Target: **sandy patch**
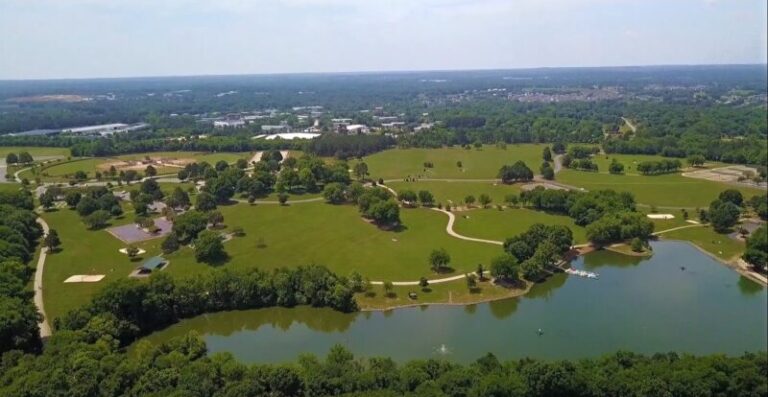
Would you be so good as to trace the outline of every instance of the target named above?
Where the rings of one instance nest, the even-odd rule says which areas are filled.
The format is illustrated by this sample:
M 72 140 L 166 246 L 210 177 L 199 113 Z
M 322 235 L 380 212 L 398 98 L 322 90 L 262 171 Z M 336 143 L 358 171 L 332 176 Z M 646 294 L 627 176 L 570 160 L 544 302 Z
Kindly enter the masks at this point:
M 536 189 L 538 187 L 542 187 L 546 189 L 559 190 L 567 190 L 566 188 L 561 186 L 549 183 L 543 182 L 537 182 L 533 183 L 528 183 L 521 186 L 521 190 L 528 191 Z
M 675 216 L 671 214 L 647 214 L 647 217 L 650 219 L 664 220 L 673 219 L 675 218 Z
M 142 255 L 146 253 L 146 251 L 140 248 L 139 248 L 136 254 L 137 255 Z M 120 251 L 119 252 L 126 255 L 128 254 L 127 249 L 128 248 L 122 248 L 118 250 Z
M 83 283 L 98 282 L 102 280 L 106 275 L 73 275 L 66 279 L 63 283 Z
M 682 173 L 683 176 L 691 178 L 708 180 L 717 182 L 738 183 L 750 186 L 766 187 L 766 183 L 756 183 L 750 179 L 758 174 L 754 168 L 747 167 L 742 165 L 734 165 L 732 166 L 722 167 L 710 169 L 703 169 Z M 740 178 L 746 178 L 745 180 L 739 181 Z
M 170 158 L 150 157 L 149 159 L 133 160 L 126 160 L 114 159 L 100 164 L 96 167 L 102 171 L 108 171 L 113 165 L 118 171 L 123 170 L 132 170 L 141 171 L 145 170 L 147 166 L 151 165 L 156 168 L 161 167 L 183 168 L 188 164 L 194 163 L 196 160 L 192 158 Z

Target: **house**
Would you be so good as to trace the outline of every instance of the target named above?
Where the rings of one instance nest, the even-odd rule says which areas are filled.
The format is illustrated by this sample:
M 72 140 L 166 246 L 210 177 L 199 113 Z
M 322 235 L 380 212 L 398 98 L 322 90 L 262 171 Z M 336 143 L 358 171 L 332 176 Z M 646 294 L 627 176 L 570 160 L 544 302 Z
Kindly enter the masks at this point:
M 368 134 L 370 131 L 368 127 L 368 126 L 361 124 L 351 124 L 346 126 L 345 130 L 347 134 Z

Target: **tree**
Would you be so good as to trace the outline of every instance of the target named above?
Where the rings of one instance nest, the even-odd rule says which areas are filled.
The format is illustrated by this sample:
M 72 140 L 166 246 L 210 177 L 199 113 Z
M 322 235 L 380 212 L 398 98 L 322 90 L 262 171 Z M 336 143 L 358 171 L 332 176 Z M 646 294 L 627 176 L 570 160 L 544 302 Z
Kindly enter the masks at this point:
M 493 258 L 490 265 L 490 272 L 492 277 L 506 281 L 511 282 L 518 280 L 519 266 L 517 259 L 513 255 L 505 254 L 500 256 Z
M 517 206 L 519 202 L 519 199 L 517 195 L 513 194 L 507 194 L 504 199 L 505 203 L 510 206 Z
M 485 194 L 480 194 L 478 198 L 478 200 L 480 204 L 483 208 L 487 208 L 488 206 L 492 201 L 491 197 L 489 195 Z
M 76 206 L 76 210 L 80 216 L 85 216 L 89 215 L 95 211 L 99 209 L 98 205 L 94 199 L 88 196 L 86 196 L 81 198 Z
M 10 165 L 11 164 L 16 164 L 19 162 L 19 158 L 18 157 L 15 153 L 11 152 L 7 154 L 6 159 L 6 163 Z
M 77 181 L 84 181 L 88 179 L 87 173 L 85 171 L 79 170 L 74 173 L 74 179 Z
M 126 253 L 129 258 L 134 258 L 139 252 L 139 248 L 133 245 L 129 245 L 126 249 Z
M 418 193 L 418 198 L 422 205 L 425 206 L 432 206 L 434 203 L 434 198 L 431 192 L 430 192 L 426 190 L 420 190 Z
M 546 146 L 543 150 L 543 158 L 545 162 L 551 162 L 552 160 L 552 154 L 550 149 L 549 146 Z
M 45 236 L 44 241 L 45 246 L 48 248 L 48 252 L 55 252 L 56 250 L 61 244 L 57 231 L 54 229 L 50 229 L 47 235 Z
M 398 195 L 398 199 L 405 204 L 412 205 L 416 203 L 417 201 L 417 194 L 411 190 L 402 190 Z
M 241 158 L 236 161 L 236 167 L 239 169 L 246 169 L 248 166 L 248 161 L 245 159 Z
M 49 191 L 44 192 L 39 198 L 41 206 L 45 209 L 47 210 L 54 206 L 54 198 L 53 194 Z
M 206 230 L 200 233 L 194 241 L 194 245 L 195 257 L 198 262 L 204 262 L 211 263 L 222 259 L 226 257 L 222 241 L 219 235 L 214 232 Z
M 725 232 L 734 226 L 738 221 L 740 215 L 740 211 L 739 207 L 729 201 L 715 200 L 710 205 L 707 216 L 715 231 L 721 233 Z
M 687 159 L 688 164 L 694 167 L 699 167 L 704 165 L 705 161 L 705 157 L 699 154 L 695 154 L 690 156 Z
M 189 176 L 189 171 L 183 169 L 179 171 L 178 171 L 177 175 L 178 179 L 182 181 L 186 180 Z
M 561 154 L 565 153 L 566 149 L 566 145 L 562 142 L 555 142 L 552 147 L 553 152 L 558 153 L 556 154 Z
M 210 211 L 208 215 L 208 222 L 215 228 L 221 223 L 224 221 L 224 217 L 220 211 Z
M 463 166 L 463 165 L 462 161 L 457 161 L 456 164 L 458 168 L 462 168 Z
M 768 269 L 768 227 L 763 225 L 755 230 L 746 242 L 746 250 L 742 258 L 754 268 L 757 272 L 765 273 Z
M 28 164 L 33 162 L 34 160 L 30 153 L 29 153 L 25 151 L 21 151 L 18 156 L 18 162 L 24 164 Z
M 500 169 L 497 177 L 501 179 L 503 183 L 511 183 L 520 181 L 525 182 L 529 181 L 533 179 L 533 172 L 525 163 L 521 161 L 517 161 L 511 166 L 505 165 Z
M 474 196 L 472 195 L 468 195 L 464 198 L 464 202 L 468 207 L 475 203 L 476 200 Z
M 190 199 L 188 193 L 183 190 L 178 185 L 166 199 L 166 205 L 173 209 L 179 208 L 186 209 L 191 205 Z
M 178 239 L 182 243 L 187 243 L 197 237 L 200 232 L 206 229 L 208 220 L 205 213 L 195 210 L 184 213 L 176 217 L 176 219 L 173 225 L 172 233 L 175 233 Z
M 631 240 L 631 244 L 630 244 L 632 251 L 637 252 L 642 252 L 644 248 L 644 244 L 642 239 L 636 237 Z
M 336 182 L 332 182 L 325 185 L 323 192 L 323 196 L 326 201 L 331 204 L 338 204 L 343 203 L 346 199 L 346 194 L 344 186 L 340 183 Z
M 284 193 L 279 193 L 278 196 L 278 201 L 280 205 L 286 205 L 287 202 L 289 198 L 288 194 Z
M 429 282 L 427 278 L 422 276 L 419 281 L 419 285 L 422 289 L 426 289 L 429 285 Z
M 211 211 L 217 208 L 216 201 L 214 197 L 209 193 L 205 192 L 201 192 L 197 195 L 195 208 L 199 211 L 208 212 L 206 211 Z
M 164 240 L 161 245 L 162 251 L 167 254 L 174 252 L 180 248 L 180 243 L 177 235 L 175 232 L 171 232 Z
M 554 170 L 550 164 L 551 163 L 545 162 L 544 162 L 540 168 L 540 171 L 543 178 L 547 180 L 554 180 L 555 176 Z
M 90 229 L 97 229 L 102 228 L 107 225 L 108 220 L 110 219 L 110 213 L 104 210 L 96 210 L 83 218 L 83 220 Z
M 436 272 L 440 272 L 449 265 L 451 258 L 447 251 L 442 248 L 431 251 L 429 258 L 429 263 L 432 270 Z
M 470 273 L 465 275 L 467 286 L 470 291 L 474 291 L 477 287 L 477 276 L 474 274 Z
M 354 167 L 353 172 L 357 178 L 358 180 L 362 180 L 366 177 L 367 177 L 369 173 L 367 164 L 364 162 L 358 162 Z
M 75 208 L 78 204 L 81 198 L 81 193 L 72 189 L 65 194 L 65 201 L 69 208 Z
M 618 174 L 623 174 L 624 172 L 624 166 L 621 162 L 620 164 L 614 157 L 609 165 L 609 173 L 617 175 Z
M 729 202 L 739 207 L 742 207 L 744 200 L 743 196 L 738 190 L 732 189 L 727 189 L 720 193 L 718 199 L 724 202 Z
M 157 173 L 156 169 L 152 165 L 148 165 L 145 169 L 145 175 L 148 177 L 153 177 L 157 175 Z
M 384 281 L 383 283 L 383 287 L 385 291 L 387 297 L 392 297 L 393 295 L 394 284 L 390 281 Z
M 229 165 L 226 161 L 222 160 L 220 160 L 216 162 L 215 167 L 216 171 L 222 171 L 226 170 L 229 166 Z

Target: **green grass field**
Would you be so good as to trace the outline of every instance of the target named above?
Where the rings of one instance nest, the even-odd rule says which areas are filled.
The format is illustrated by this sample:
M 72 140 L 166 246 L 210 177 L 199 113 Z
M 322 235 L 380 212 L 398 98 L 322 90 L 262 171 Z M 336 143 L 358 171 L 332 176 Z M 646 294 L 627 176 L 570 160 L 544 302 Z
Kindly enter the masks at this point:
M 422 209 L 404 209 L 401 214 L 405 228 L 401 231 L 383 231 L 364 221 L 354 206 L 335 206 L 323 203 L 309 203 L 284 206 L 239 204 L 219 208 L 224 215 L 227 228 L 242 227 L 247 234 L 225 243 L 226 250 L 231 258 L 224 266 L 229 268 L 252 267 L 271 269 L 276 267 L 321 264 L 342 275 L 356 271 L 374 280 L 404 281 L 417 279 L 422 276 L 438 278 L 474 270 L 479 262 L 487 264 L 491 258 L 501 253 L 501 248 L 493 245 L 458 240 L 445 234 L 446 217 L 442 214 Z M 132 262 L 117 250 L 126 246 L 105 231 L 89 231 L 73 210 L 61 210 L 43 214 L 51 227 L 57 230 L 62 240 L 62 251 L 48 257 L 44 278 L 46 311 L 52 319 L 87 302 L 94 292 L 116 279 L 126 277 L 142 261 Z M 183 248 L 176 253 L 166 256 L 170 261 L 169 267 L 164 271 L 176 276 L 186 276 L 208 271 L 212 266 L 196 262 L 191 248 Z M 431 250 L 443 247 L 452 255 L 451 266 L 456 270 L 452 273 L 436 275 L 430 270 L 427 258 Z M 65 278 L 76 274 L 106 274 L 106 278 L 98 283 L 63 284 Z M 159 254 L 161 239 L 155 239 L 136 245 L 148 251 L 143 259 Z M 132 218 L 129 213 L 120 223 L 130 222 Z
M 458 147 L 431 149 L 393 149 L 374 154 L 364 158 L 372 178 L 397 179 L 420 175 L 425 178 L 477 179 L 483 178 L 495 178 L 500 168 L 506 164 L 510 165 L 519 160 L 524 161 L 536 174 L 543 160 L 542 156 L 543 148 L 547 145 L 527 144 L 508 145 L 506 149 L 501 149 L 494 146 L 486 145 L 480 150 L 472 148 L 468 150 Z M 428 168 L 424 167 L 424 162 L 433 162 L 434 168 Z M 463 163 L 461 169 L 456 165 L 459 160 Z
M 710 226 L 704 226 L 702 227 L 696 227 L 677 230 L 661 235 L 661 239 L 681 240 L 690 241 L 699 247 L 723 260 L 727 261 L 733 259 L 738 256 L 743 252 L 745 246 L 743 242 L 732 239 L 728 235 L 716 233 Z
M 554 178 L 560 182 L 584 188 L 589 190 L 612 189 L 618 191 L 627 191 L 633 193 L 637 202 L 648 205 L 691 208 L 706 207 L 724 190 L 733 188 L 742 192 L 747 198 L 765 192 L 759 189 L 735 186 L 716 182 L 684 177 L 679 174 L 673 174 L 653 176 L 627 175 L 615 175 L 568 170 L 563 170 Z
M 69 148 L 50 147 L 10 147 L 4 146 L 0 148 L 0 155 L 4 160 L 8 153 L 14 153 L 18 154 L 20 152 L 25 151 L 31 154 L 34 159 L 37 156 L 63 156 L 65 157 L 70 155 L 70 151 Z
M 493 200 L 492 205 L 497 204 L 503 204 L 504 198 L 508 194 L 520 194 L 520 189 L 519 185 L 508 185 L 492 182 L 456 181 L 447 182 L 443 181 L 421 181 L 417 182 L 391 182 L 386 185 L 399 192 L 403 190 L 412 190 L 417 193 L 420 190 L 428 190 L 434 195 L 436 203 L 448 204 L 449 201 L 457 205 L 463 205 L 466 195 L 473 195 L 476 199 L 481 194 L 488 194 Z
M 454 230 L 460 234 L 468 236 L 501 241 L 507 238 L 523 233 L 532 225 L 538 223 L 549 225 L 563 225 L 568 227 L 573 231 L 575 243 L 578 244 L 586 242 L 585 232 L 584 228 L 576 225 L 570 217 L 558 215 L 553 215 L 538 211 L 518 208 L 514 209 L 506 208 L 502 211 L 492 208 L 455 212 L 456 220 L 454 224 Z

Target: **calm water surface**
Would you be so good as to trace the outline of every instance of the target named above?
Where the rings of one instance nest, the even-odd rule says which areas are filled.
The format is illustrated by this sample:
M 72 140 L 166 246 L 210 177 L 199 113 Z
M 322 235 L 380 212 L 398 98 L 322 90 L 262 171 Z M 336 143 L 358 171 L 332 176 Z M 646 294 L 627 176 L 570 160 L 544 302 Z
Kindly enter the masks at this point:
M 437 306 L 400 309 L 388 312 L 344 314 L 326 309 L 301 308 L 289 309 L 280 308 L 210 314 L 184 321 L 147 337 L 150 341 L 161 342 L 194 330 L 204 338 L 211 352 L 230 352 L 244 362 L 290 362 L 303 353 L 325 354 L 333 344 L 342 344 L 360 356 L 388 356 L 400 361 L 411 359 L 443 356 L 461 362 L 470 361 L 489 351 L 504 359 L 529 356 L 546 359 L 591 357 L 621 349 L 644 353 L 675 351 L 701 354 L 721 352 L 731 354 L 768 349 L 768 307 L 766 289 L 740 276 L 686 243 L 678 242 L 653 242 L 654 256 L 644 259 L 629 257 L 605 251 L 593 253 L 574 261 L 574 267 L 600 273 L 600 280 L 591 280 L 560 274 L 537 286 L 527 295 L 521 298 L 468 306 Z

